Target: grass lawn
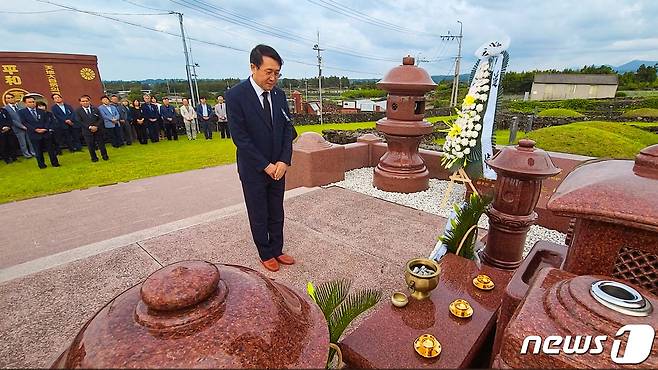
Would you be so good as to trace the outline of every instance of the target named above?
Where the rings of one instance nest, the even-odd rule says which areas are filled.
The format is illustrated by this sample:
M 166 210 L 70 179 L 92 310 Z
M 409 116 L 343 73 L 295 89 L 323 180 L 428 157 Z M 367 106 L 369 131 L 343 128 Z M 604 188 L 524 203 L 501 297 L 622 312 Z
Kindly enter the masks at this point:
M 583 115 L 575 110 L 560 108 L 550 108 L 540 111 L 538 114 L 539 117 L 582 117 Z
M 635 109 L 624 112 L 623 116 L 626 117 L 643 117 L 658 118 L 658 109 L 652 108 L 641 108 L 639 109 Z
M 35 159 L 19 159 L 19 162 L 8 165 L 0 160 L 0 204 L 3 203 L 91 187 L 129 181 L 136 179 L 226 164 L 235 162 L 235 147 L 231 140 L 222 140 L 215 134 L 212 140 L 197 139 L 196 141 L 189 141 L 183 136 L 177 141 L 162 141 L 145 145 L 135 144 L 116 149 L 106 144 L 110 160 L 92 163 L 85 146 L 82 152 L 70 153 L 65 149 L 59 159 L 61 167 L 57 168 L 50 167 L 48 159 L 45 160 L 49 167 L 43 170 L 38 169 Z M 375 128 L 375 122 L 359 122 L 355 123 L 296 126 L 299 133 L 310 131 L 321 133 L 324 129 L 340 129 Z M 442 117 L 436 117 L 432 120 L 445 119 Z
M 0 161 L 0 203 L 8 202 L 96 186 L 110 184 L 159 175 L 227 164 L 235 162 L 235 148 L 231 140 L 221 140 L 215 135 L 212 141 L 203 140 L 189 141 L 183 136 L 179 141 L 163 141 L 146 145 L 135 144 L 116 149 L 107 145 L 110 161 L 91 162 L 87 151 L 72 153 L 66 151 L 59 157 L 62 167 L 39 170 L 34 159 L 20 159 L 18 163 L 8 165 Z M 657 123 L 630 122 L 625 123 L 605 122 L 580 122 L 532 131 L 528 136 L 537 142 L 538 147 L 547 150 L 602 157 L 623 158 L 633 158 L 638 151 L 646 146 L 658 143 L 658 135 L 643 130 L 637 127 L 658 125 Z M 356 123 L 296 126 L 299 133 L 312 131 L 318 133 L 326 129 L 343 129 L 374 128 L 376 122 L 360 122 Z M 497 144 L 507 145 L 509 130 L 497 130 Z M 429 122 L 444 121 L 454 117 L 430 117 Z M 518 132 L 517 140 L 524 137 L 524 132 Z
M 111 160 L 92 163 L 86 147 L 80 152 L 70 153 L 65 149 L 59 159 L 61 167 L 53 168 L 46 157 L 47 168 L 43 170 L 38 168 L 35 159 L 19 159 L 19 162 L 8 165 L 0 161 L 0 203 L 18 200 L 79 189 L 171 173 L 231 163 L 235 161 L 235 149 L 231 140 L 220 140 L 215 136 L 212 141 L 203 139 L 202 134 L 200 139 L 192 142 L 183 137 L 177 141 L 164 141 L 143 145 L 137 144 L 116 148 L 106 145 Z
M 631 159 L 643 148 L 658 143 L 658 135 L 641 129 L 640 127 L 656 126 L 656 123 L 636 122 L 621 122 L 587 121 L 539 129 L 526 134 L 522 132 L 517 133 L 517 140 L 527 137 L 535 141 L 540 149 L 597 157 Z M 509 136 L 509 130 L 501 130 L 496 132 L 498 145 L 507 145 Z

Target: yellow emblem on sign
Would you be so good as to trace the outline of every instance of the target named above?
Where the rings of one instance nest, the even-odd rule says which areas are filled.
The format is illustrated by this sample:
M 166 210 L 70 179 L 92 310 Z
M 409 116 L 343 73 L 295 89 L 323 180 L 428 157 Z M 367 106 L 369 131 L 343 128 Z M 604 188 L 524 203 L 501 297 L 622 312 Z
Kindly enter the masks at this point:
M 8 103 L 5 100 L 5 96 L 10 93 L 15 96 L 15 101 L 19 102 L 20 101 L 21 101 L 24 95 L 29 94 L 30 93 L 26 90 L 19 88 L 10 88 L 3 93 L 1 97 L 2 101 L 2 106 L 4 106 Z
M 83 79 L 88 80 L 93 80 L 96 76 L 95 72 L 90 68 L 85 68 L 87 67 L 80 69 L 80 74 Z

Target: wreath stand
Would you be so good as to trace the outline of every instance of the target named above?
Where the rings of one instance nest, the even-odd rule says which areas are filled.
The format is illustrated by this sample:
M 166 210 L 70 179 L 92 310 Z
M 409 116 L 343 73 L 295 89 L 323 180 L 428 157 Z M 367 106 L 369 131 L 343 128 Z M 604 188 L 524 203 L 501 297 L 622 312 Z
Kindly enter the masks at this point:
M 463 168 L 464 167 L 460 167 L 459 170 L 452 174 L 449 178 L 450 182 L 442 200 L 440 207 L 442 209 L 445 207 L 449 197 L 453 189 L 454 183 L 458 182 L 469 186 L 475 195 L 479 195 L 479 194 L 472 181 L 467 174 Z

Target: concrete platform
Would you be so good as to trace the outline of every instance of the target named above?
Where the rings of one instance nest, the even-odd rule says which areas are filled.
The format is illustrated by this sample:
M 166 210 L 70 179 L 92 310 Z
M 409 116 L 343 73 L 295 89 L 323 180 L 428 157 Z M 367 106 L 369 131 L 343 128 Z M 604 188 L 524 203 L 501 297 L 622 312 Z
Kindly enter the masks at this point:
M 241 208 L 189 226 L 174 229 L 170 232 L 96 254 L 104 249 L 91 249 L 85 258 L 0 283 L 0 330 L 3 334 L 0 349 L 0 367 L 46 367 L 68 346 L 76 333 L 91 316 L 114 296 L 142 280 L 161 266 L 185 259 L 203 259 L 219 263 L 237 264 L 253 268 L 302 292 L 308 280 L 318 282 L 341 277 L 352 278 L 355 288 L 374 287 L 384 290 L 385 297 L 403 285 L 403 268 L 408 259 L 429 254 L 446 221 L 440 217 L 339 188 L 328 188 L 310 191 L 286 200 L 285 250 L 299 260 L 295 266 L 285 266 L 277 273 L 268 272 L 261 267 L 249 231 L 246 213 Z

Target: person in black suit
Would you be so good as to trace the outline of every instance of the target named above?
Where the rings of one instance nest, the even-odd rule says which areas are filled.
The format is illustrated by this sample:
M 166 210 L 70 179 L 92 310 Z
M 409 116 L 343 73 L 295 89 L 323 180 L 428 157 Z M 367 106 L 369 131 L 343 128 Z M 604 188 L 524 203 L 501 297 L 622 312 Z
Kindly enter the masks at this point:
M 51 111 L 56 120 L 55 132 L 58 144 L 64 143 L 71 152 L 77 151 L 81 151 L 82 145 L 80 142 L 81 131 L 79 125 L 75 120 L 75 114 L 73 108 L 68 104 L 64 103 L 62 96 L 57 93 L 50 95 L 55 103 L 51 107 Z
M 34 147 L 38 165 L 40 169 L 44 169 L 48 166 L 46 166 L 43 153 L 48 152 L 51 165 L 58 168 L 60 165 L 57 158 L 56 151 L 52 142 L 51 136 L 53 131 L 53 127 L 51 127 L 51 121 L 45 110 L 37 109 L 37 104 L 34 97 L 27 95 L 23 97 L 23 103 L 27 106 L 18 112 L 21 122 L 27 129 L 28 136 Z
M 237 148 L 237 165 L 245 200 L 252 235 L 263 265 L 269 271 L 278 271 L 280 264 L 290 265 L 295 263 L 294 257 L 283 253 L 283 241 L 285 174 L 291 163 L 293 132 L 292 123 L 287 119 L 290 115 L 284 91 L 276 86 L 283 61 L 275 49 L 265 45 L 258 45 L 251 51 L 250 59 L 251 76 L 229 90 L 226 96 L 227 115 L 232 139 Z
M 0 159 L 4 160 L 8 164 L 9 164 L 17 160 L 16 151 L 17 153 L 18 147 L 17 142 L 12 130 L 12 119 L 8 111 L 4 108 L 0 106 Z
M 149 94 L 145 94 L 143 97 L 144 102 L 141 109 L 145 121 L 146 128 L 148 132 L 151 142 L 159 142 L 159 125 L 158 123 L 160 118 L 157 105 L 151 103 L 151 97 Z
M 148 144 L 148 136 L 145 119 L 142 113 L 142 108 L 140 107 L 140 103 L 138 99 L 134 99 L 132 103 L 132 107 L 130 109 L 130 115 L 132 120 L 131 125 L 135 128 L 138 140 L 142 144 Z
M 103 133 L 104 127 L 103 120 L 100 113 L 96 107 L 90 106 L 91 99 L 89 95 L 84 95 L 79 98 L 79 100 L 81 107 L 76 110 L 76 115 L 77 121 L 81 124 L 83 135 L 87 144 L 91 159 L 92 162 L 98 162 L 98 158 L 96 152 L 96 145 L 99 149 L 103 160 L 110 160 L 106 150 Z

